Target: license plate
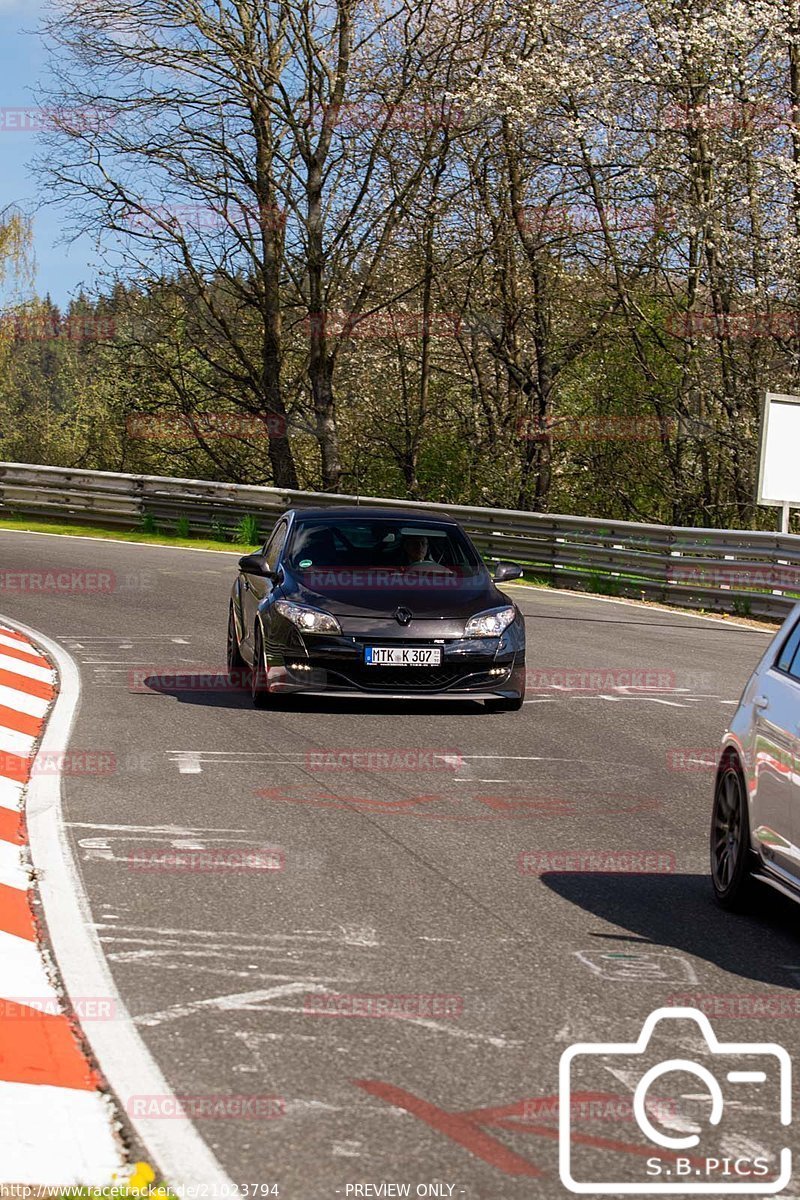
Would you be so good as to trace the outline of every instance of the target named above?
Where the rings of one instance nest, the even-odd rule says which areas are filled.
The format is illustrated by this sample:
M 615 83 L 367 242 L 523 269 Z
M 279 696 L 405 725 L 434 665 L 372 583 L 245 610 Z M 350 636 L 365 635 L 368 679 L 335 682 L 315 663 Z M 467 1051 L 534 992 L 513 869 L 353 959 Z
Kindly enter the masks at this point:
M 411 647 L 365 647 L 365 661 L 366 665 L 408 667 L 432 667 L 441 665 L 441 649 L 437 648 Z

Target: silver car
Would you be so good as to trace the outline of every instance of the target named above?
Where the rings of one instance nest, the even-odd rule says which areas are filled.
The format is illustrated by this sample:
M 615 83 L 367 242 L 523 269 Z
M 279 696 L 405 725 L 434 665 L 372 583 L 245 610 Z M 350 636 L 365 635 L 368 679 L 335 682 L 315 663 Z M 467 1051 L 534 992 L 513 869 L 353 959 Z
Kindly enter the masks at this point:
M 711 875 L 716 898 L 726 909 L 745 909 L 757 879 L 800 902 L 800 607 L 798 603 L 775 636 L 746 685 L 734 717 L 724 736 L 715 786 L 711 830 Z

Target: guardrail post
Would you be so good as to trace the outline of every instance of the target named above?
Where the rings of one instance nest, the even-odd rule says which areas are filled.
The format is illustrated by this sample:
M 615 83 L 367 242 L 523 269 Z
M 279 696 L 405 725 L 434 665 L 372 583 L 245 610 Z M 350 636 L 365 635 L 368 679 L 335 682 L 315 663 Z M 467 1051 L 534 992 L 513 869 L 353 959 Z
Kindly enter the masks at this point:
M 134 501 L 140 522 L 143 522 L 145 515 L 144 490 L 144 477 L 140 476 L 133 476 L 131 480 L 131 496 Z

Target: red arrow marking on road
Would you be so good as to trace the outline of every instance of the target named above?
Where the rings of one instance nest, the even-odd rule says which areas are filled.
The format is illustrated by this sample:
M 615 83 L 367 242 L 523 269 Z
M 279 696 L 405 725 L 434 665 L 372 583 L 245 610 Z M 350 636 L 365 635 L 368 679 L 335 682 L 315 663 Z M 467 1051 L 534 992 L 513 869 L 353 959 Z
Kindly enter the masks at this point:
M 351 1080 L 370 1094 L 419 1118 L 492 1166 L 508 1174 L 541 1177 L 545 1172 L 486 1133 L 479 1125 L 486 1124 L 511 1131 L 527 1133 L 552 1140 L 558 1140 L 559 1129 L 514 1119 L 512 1114 L 519 1113 L 524 1101 L 509 1105 L 455 1113 L 443 1110 L 403 1089 L 381 1081 Z M 640 1145 L 582 1133 L 571 1130 L 571 1144 L 647 1157 L 653 1154 L 652 1146 Z M 705 1159 L 686 1156 L 691 1164 L 701 1169 L 705 1168 Z M 674 1162 L 680 1156 L 669 1151 L 662 1151 L 659 1156 Z M 599 1096 L 603 1093 L 582 1093 L 583 1096 Z
M 355 1084 L 370 1094 L 417 1117 L 439 1132 L 444 1134 L 487 1163 L 510 1175 L 534 1177 L 539 1177 L 544 1174 L 540 1169 L 483 1131 L 478 1125 L 462 1114 L 445 1111 L 399 1087 L 378 1081 L 364 1080 L 352 1080 Z

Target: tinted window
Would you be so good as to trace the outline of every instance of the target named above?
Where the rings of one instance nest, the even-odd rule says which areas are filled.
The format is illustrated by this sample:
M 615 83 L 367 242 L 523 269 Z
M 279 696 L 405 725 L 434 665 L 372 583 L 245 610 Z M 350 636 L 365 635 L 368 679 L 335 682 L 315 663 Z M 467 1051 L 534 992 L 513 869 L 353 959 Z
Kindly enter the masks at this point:
M 437 525 L 412 518 L 404 519 L 313 518 L 296 521 L 287 558 L 290 568 L 300 571 L 324 567 L 339 567 L 360 569 L 387 568 L 406 570 L 411 568 L 473 575 L 486 569 L 466 536 L 458 527 Z
M 263 553 L 270 567 L 274 567 L 277 562 L 284 545 L 286 536 L 287 526 L 285 521 L 280 521 L 271 535 L 264 547 Z
M 779 669 L 800 679 L 800 622 L 799 620 L 783 647 L 780 653 L 776 664 Z

